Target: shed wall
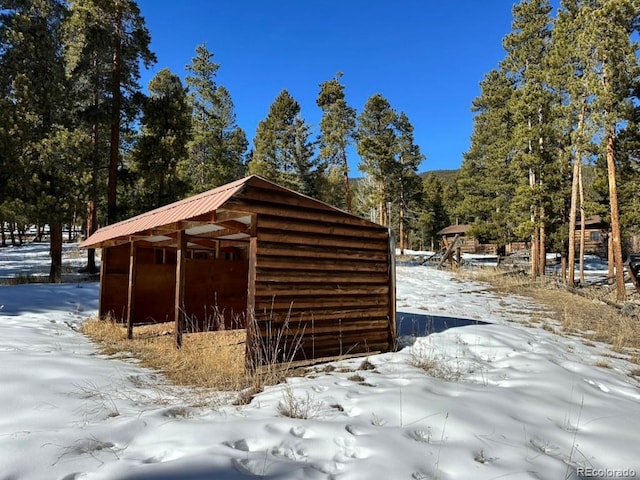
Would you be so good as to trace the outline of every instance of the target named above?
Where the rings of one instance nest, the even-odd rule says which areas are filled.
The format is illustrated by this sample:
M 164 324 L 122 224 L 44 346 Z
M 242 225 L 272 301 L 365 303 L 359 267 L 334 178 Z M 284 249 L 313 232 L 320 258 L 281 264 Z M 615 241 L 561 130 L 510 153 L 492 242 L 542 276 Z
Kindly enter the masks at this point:
M 257 212 L 255 266 L 255 283 L 251 294 L 257 327 L 256 338 L 261 346 L 267 350 L 275 348 L 297 360 L 327 357 L 358 353 L 390 350 L 394 341 L 391 326 L 393 318 L 390 284 L 390 258 L 388 233 L 386 229 L 303 198 L 295 198 L 255 188 L 244 191 L 241 199 L 234 202 L 238 209 Z

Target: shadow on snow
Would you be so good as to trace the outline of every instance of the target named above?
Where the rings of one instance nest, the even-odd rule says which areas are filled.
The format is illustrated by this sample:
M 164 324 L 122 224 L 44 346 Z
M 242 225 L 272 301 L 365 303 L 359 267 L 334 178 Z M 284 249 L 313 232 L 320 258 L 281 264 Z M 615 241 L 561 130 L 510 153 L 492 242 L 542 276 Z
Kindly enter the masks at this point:
M 489 323 L 478 320 L 434 315 L 428 315 L 413 313 L 397 312 L 396 316 L 397 330 L 398 337 L 404 345 L 412 344 L 411 338 L 427 336 L 433 333 L 437 333 L 442 332 L 450 328 L 461 327 L 472 325 L 486 325 Z

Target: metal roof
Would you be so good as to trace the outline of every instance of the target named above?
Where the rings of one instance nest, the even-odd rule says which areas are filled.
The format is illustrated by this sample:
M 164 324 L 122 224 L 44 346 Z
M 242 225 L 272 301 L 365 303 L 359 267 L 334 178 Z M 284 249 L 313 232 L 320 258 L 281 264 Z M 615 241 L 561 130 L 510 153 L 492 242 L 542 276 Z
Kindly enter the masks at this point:
M 470 227 L 470 225 L 466 224 L 461 224 L 459 225 L 453 225 L 446 227 L 442 229 L 435 234 L 439 235 L 447 235 L 466 234 Z
M 267 188 L 272 191 L 277 191 L 309 199 L 321 208 L 330 210 L 339 211 L 347 215 L 353 216 L 337 208 L 315 199 L 276 184 L 256 175 L 252 175 L 219 187 L 162 207 L 144 213 L 120 222 L 101 228 L 79 245 L 82 247 L 97 248 L 112 240 L 120 239 L 129 241 L 131 236 L 144 235 L 147 242 L 163 242 L 169 240 L 168 233 L 161 231 L 161 227 L 166 227 L 181 222 L 202 221 L 201 216 L 215 212 L 223 207 L 226 202 L 249 186 Z M 207 224 L 195 224 L 186 229 L 187 235 L 197 235 L 225 228 L 212 221 Z M 224 239 L 235 239 L 248 237 L 248 234 L 230 231 L 217 238 Z M 238 217 L 234 221 L 247 225 L 251 224 L 251 216 Z M 179 230 L 180 226 L 176 226 L 175 231 Z M 363 219 L 359 219 L 364 222 L 371 223 Z M 219 222 L 222 226 L 225 222 Z
M 260 177 L 250 176 L 222 186 L 139 215 L 117 223 L 101 228 L 79 245 L 83 247 L 94 247 L 113 239 L 141 233 L 150 229 L 156 228 L 180 221 L 188 220 L 204 214 L 213 212 L 244 187 L 251 179 Z

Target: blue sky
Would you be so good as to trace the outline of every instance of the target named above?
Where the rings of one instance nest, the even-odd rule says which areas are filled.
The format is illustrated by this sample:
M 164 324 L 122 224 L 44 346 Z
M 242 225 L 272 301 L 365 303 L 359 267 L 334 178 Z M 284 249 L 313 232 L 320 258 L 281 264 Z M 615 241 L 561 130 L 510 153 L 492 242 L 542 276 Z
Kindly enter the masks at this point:
M 302 114 L 317 134 L 321 113 L 315 102 L 321 83 L 341 71 L 348 103 L 360 113 L 370 95 L 381 93 L 396 110 L 405 112 L 414 126 L 416 142 L 427 157 L 419 171 L 458 168 L 468 147 L 472 128 L 471 102 L 479 93 L 479 81 L 505 57 L 501 39 L 511 30 L 513 0 L 462 0 L 454 1 L 416 0 L 237 0 L 233 1 L 191 0 L 137 0 L 152 37 L 151 47 L 158 57 L 158 63 L 140 79 L 143 86 L 160 70 L 166 67 L 183 78 L 198 44 L 205 43 L 221 67 L 217 75 L 218 83 L 229 89 L 236 107 L 237 120 L 252 143 L 258 122 L 267 115 L 269 107 L 282 89 L 286 89 L 301 104 Z M 350 160 L 351 176 L 359 176 L 357 155 L 352 151 Z

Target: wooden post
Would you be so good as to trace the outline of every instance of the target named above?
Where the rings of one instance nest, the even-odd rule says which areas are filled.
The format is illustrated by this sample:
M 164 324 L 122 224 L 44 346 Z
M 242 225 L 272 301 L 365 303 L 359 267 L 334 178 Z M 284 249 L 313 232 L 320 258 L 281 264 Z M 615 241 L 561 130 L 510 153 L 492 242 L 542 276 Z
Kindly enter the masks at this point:
M 255 370 L 258 366 L 258 358 L 259 352 L 258 348 L 259 342 L 258 336 L 260 333 L 257 327 L 255 312 L 255 293 L 257 258 L 257 237 L 252 236 L 249 241 L 249 257 L 248 280 L 246 319 L 246 334 L 245 357 L 245 368 L 249 371 Z
M 99 319 L 103 319 L 106 315 L 105 308 L 105 304 L 104 300 L 106 280 L 106 274 L 108 258 L 108 248 L 101 248 L 100 274 L 99 297 Z
M 134 305 L 136 281 L 136 265 L 137 253 L 136 242 L 132 241 L 130 244 L 129 273 L 128 291 L 127 310 L 127 339 L 133 339 L 133 321 L 135 305 Z
M 390 324 L 389 350 L 397 348 L 397 335 L 396 302 L 396 274 L 395 241 L 393 233 L 389 229 L 389 302 L 390 316 L 389 320 Z
M 459 268 L 461 265 L 461 247 L 458 245 L 456 248 L 456 259 L 455 257 L 456 262 L 456 266 Z
M 457 233 L 454 238 L 452 243 L 448 245 L 447 249 L 444 255 L 440 261 L 437 268 L 441 268 L 444 263 L 450 258 L 453 252 L 454 247 L 455 247 L 458 240 L 459 236 Z
M 184 326 L 184 291 L 186 248 L 186 235 L 184 229 L 178 232 L 177 240 L 178 240 L 176 255 L 176 274 L 175 297 L 175 307 L 174 311 L 175 329 L 175 342 L 176 348 L 180 349 L 182 345 L 182 334 Z

